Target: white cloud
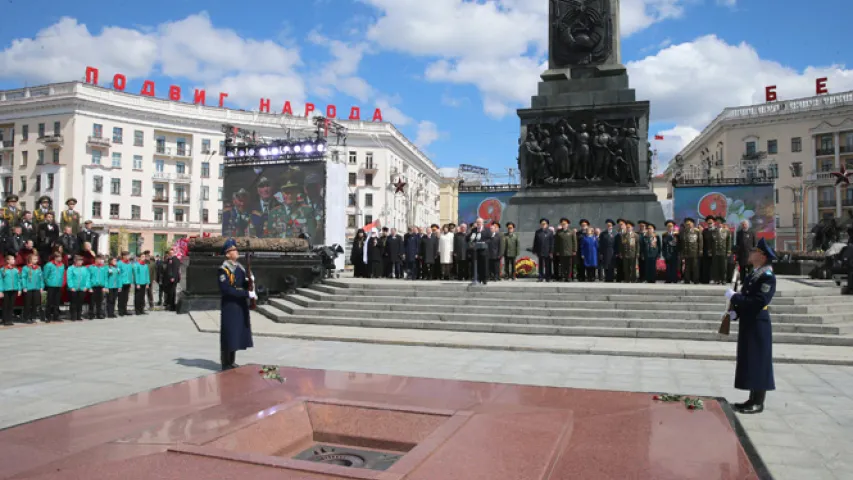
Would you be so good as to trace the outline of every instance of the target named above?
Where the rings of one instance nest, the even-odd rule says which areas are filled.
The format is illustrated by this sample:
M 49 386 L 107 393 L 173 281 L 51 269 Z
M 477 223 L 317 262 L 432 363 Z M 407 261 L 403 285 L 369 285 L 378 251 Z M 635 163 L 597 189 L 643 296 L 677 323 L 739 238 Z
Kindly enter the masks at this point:
M 311 83 L 313 89 L 318 93 L 325 96 L 330 96 L 333 89 L 357 99 L 361 102 L 365 102 L 376 93 L 366 80 L 356 75 L 360 64 L 364 56 L 369 50 L 368 44 L 363 42 L 351 44 L 329 38 L 313 30 L 308 36 L 308 40 L 315 44 L 326 47 L 332 56 L 332 60 L 324 64 L 317 72 L 312 75 L 313 79 Z
M 690 126 L 675 126 L 675 127 L 657 132 L 650 132 L 650 139 L 655 135 L 664 136 L 664 140 L 652 140 L 652 148 L 657 150 L 658 156 L 656 171 L 661 172 L 665 169 L 669 161 L 691 141 L 700 134 L 700 130 Z
M 397 127 L 406 126 L 412 123 L 413 119 L 405 114 L 398 108 L 394 105 L 400 102 L 399 98 L 382 97 L 375 100 L 376 107 L 381 109 L 384 121 L 394 123 Z M 362 115 L 364 118 L 365 114 Z
M 639 31 L 643 30 L 656 23 L 669 19 L 679 18 L 683 15 L 685 0 L 624 0 L 621 2 L 620 15 L 620 33 L 624 36 L 629 36 Z
M 439 132 L 437 125 L 433 122 L 424 120 L 418 123 L 416 137 L 414 142 L 419 148 L 424 149 L 443 136 L 442 132 Z

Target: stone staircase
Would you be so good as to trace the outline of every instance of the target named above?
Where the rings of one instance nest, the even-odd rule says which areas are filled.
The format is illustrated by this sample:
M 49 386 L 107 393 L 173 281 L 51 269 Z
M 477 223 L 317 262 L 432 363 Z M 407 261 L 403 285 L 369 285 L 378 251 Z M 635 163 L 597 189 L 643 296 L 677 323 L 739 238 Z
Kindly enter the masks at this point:
M 258 307 L 259 312 L 279 323 L 359 327 L 415 329 L 562 336 L 643 338 L 716 341 L 736 341 L 737 335 L 718 335 L 721 314 L 725 307 L 724 288 L 716 286 L 580 284 L 512 282 L 491 283 L 486 287 L 472 287 L 460 282 L 431 282 L 330 280 Z M 837 289 L 791 289 L 776 293 L 771 309 L 775 343 L 847 346 L 853 346 L 853 298 L 837 295 Z M 737 332 L 738 323 L 733 321 L 732 332 Z

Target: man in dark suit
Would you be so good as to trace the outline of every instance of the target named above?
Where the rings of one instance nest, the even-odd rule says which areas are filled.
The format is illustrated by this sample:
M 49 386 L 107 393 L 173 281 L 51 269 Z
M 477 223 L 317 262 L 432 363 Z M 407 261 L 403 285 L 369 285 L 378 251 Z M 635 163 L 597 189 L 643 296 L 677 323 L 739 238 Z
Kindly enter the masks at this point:
M 421 239 L 420 254 L 423 261 L 423 279 L 430 280 L 438 279 L 440 272 L 438 272 L 440 266 L 437 262 L 438 254 L 439 240 L 438 225 L 434 224 L 430 227 L 431 232 Z
M 165 288 L 165 306 L 167 310 L 176 311 L 176 288 L 181 279 L 181 262 L 175 255 L 173 249 L 169 249 L 166 253 L 166 257 L 164 261 L 163 274 L 161 288 Z
M 20 225 L 16 225 L 13 230 L 12 234 L 6 240 L 5 250 L 5 254 L 8 255 L 16 256 L 18 253 L 24 246 L 25 241 L 22 234 L 22 229 Z
M 33 216 L 32 212 L 28 211 L 24 211 L 21 219 L 20 223 L 22 230 L 22 235 L 25 240 L 31 240 L 35 243 L 37 239 L 37 233 L 36 226 L 33 221 Z
M 92 247 L 92 251 L 97 253 L 99 251 L 98 248 L 99 234 L 91 229 L 93 223 L 92 220 L 86 220 L 84 223 L 84 227 L 77 234 L 78 244 L 82 246 L 82 245 L 86 243 L 90 243 Z
M 615 222 L 611 219 L 606 219 L 606 230 L 602 232 L 599 237 L 599 254 L 601 258 L 601 267 L 603 267 L 605 274 L 605 282 L 614 282 L 614 276 L 616 236 L 614 229 Z
M 463 223 L 459 226 L 457 231 L 454 236 L 454 245 L 453 254 L 456 271 L 457 280 L 463 281 L 469 279 L 469 272 L 468 245 L 466 240 L 467 230 L 467 225 Z
M 44 265 L 49 262 L 53 247 L 59 238 L 60 234 L 58 225 L 55 221 L 53 212 L 47 212 L 44 217 L 42 222 L 38 224 L 35 246 L 39 253 L 41 265 Z
M 583 238 L 587 236 L 587 231 L 590 227 L 589 221 L 585 219 L 581 219 L 579 223 L 579 229 L 576 234 L 576 241 L 577 249 L 575 261 L 574 263 L 577 270 L 577 274 L 575 278 L 580 282 L 584 282 L 587 281 L 587 273 L 582 257 L 580 246 L 583 240 Z
M 700 282 L 704 284 L 709 284 L 711 281 L 711 274 L 713 258 L 713 251 L 715 232 L 715 216 L 708 216 L 706 219 L 706 223 L 705 227 L 702 231 L 702 240 L 703 250 L 700 262 Z
M 745 220 L 741 222 L 740 228 L 736 234 L 736 244 L 735 249 L 737 260 L 740 270 L 740 276 L 743 278 L 752 273 L 752 267 L 749 262 L 749 254 L 756 246 L 756 238 L 754 233 L 750 231 L 750 226 L 749 221 Z
M 472 227 L 467 237 L 467 242 L 470 248 L 469 254 L 472 256 L 472 285 L 481 284 L 485 286 L 488 282 L 489 272 L 488 264 L 489 260 L 489 251 L 488 247 L 492 237 L 491 231 L 484 226 L 484 219 L 478 218 Z
M 397 279 L 403 279 L 402 264 L 402 258 L 404 254 L 402 237 L 398 234 L 395 228 L 392 228 L 385 244 L 385 251 L 390 267 L 390 275 Z
M 72 258 L 82 250 L 82 246 L 79 242 L 77 237 L 73 233 L 72 226 L 67 225 L 64 232 L 60 237 L 58 241 L 63 247 L 63 253 L 66 257 L 66 259 Z
M 501 271 L 500 265 L 503 254 L 502 236 L 499 230 L 500 228 L 500 223 L 495 222 L 490 225 L 490 230 L 492 237 L 489 243 L 489 270 L 490 280 L 495 281 L 500 281 Z
M 554 235 L 551 231 L 548 219 L 542 218 L 540 221 L 540 229 L 536 231 L 532 251 L 539 259 L 539 282 L 550 281 L 552 274 L 552 260 L 555 246 L 554 239 Z

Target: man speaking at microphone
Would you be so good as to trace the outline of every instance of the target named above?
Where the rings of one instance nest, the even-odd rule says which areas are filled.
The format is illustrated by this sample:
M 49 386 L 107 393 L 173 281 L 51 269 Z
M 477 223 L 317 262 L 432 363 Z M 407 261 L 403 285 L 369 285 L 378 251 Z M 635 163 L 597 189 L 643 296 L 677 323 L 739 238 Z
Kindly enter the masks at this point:
M 471 248 L 472 264 L 472 285 L 482 284 L 487 286 L 489 271 L 488 267 L 489 259 L 489 253 L 488 246 L 492 238 L 492 232 L 484 227 L 484 220 L 478 217 L 467 237 L 468 244 Z

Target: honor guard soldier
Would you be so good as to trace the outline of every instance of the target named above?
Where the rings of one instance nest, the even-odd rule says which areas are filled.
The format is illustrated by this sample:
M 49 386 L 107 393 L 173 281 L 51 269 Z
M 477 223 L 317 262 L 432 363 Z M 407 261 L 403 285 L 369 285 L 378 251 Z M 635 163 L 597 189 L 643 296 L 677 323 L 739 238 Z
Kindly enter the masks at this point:
M 763 411 L 767 390 L 775 390 L 775 382 L 772 361 L 772 330 L 768 308 L 776 291 L 776 278 L 772 269 L 771 262 L 776 259 L 775 251 L 761 238 L 756 247 L 750 252 L 749 261 L 754 270 L 745 280 L 739 294 L 730 289 L 725 292 L 731 306 L 730 318 L 740 322 L 737 344 L 736 368 L 734 385 L 736 389 L 750 390 L 748 402 L 733 405 L 736 411 L 746 414 L 755 414 Z
M 71 234 L 76 235 L 80 229 L 80 213 L 74 210 L 77 203 L 76 198 L 69 198 L 66 202 L 67 209 L 62 212 L 60 216 L 60 229 L 64 232 L 66 227 L 71 227 Z
M 250 319 L 249 300 L 257 298 L 256 292 L 248 290 L 249 279 L 243 266 L 238 262 L 239 254 L 236 243 L 232 237 L 225 241 L 221 253 L 226 257 L 218 272 L 218 281 L 221 294 L 221 316 L 220 343 L 222 370 L 236 369 L 236 352 L 253 347 Z
M 675 222 L 672 220 L 667 220 L 666 223 L 667 232 L 662 235 L 662 255 L 665 261 L 666 267 L 666 283 L 677 283 L 678 279 L 678 273 L 680 265 L 679 258 L 679 234 L 674 232 Z
M 681 248 L 680 250 L 685 262 L 684 279 L 685 284 L 692 283 L 697 285 L 700 281 L 700 259 L 703 253 L 703 232 L 695 227 L 695 220 L 692 218 L 687 218 L 683 221 L 685 226 L 684 231 L 679 233 L 679 238 L 681 241 Z
M 33 212 L 33 217 L 36 228 L 41 224 L 46 221 L 46 217 L 48 213 L 53 213 L 52 204 L 52 199 L 48 196 L 43 196 L 38 199 L 36 208 Z
M 711 276 L 712 282 L 720 284 L 726 283 L 727 263 L 732 251 L 732 236 L 724 217 L 717 217 L 716 222 L 716 226 L 713 237 L 714 241 L 712 248 L 712 267 Z
M 619 236 L 619 252 L 622 264 L 623 281 L 627 283 L 632 283 L 637 281 L 637 260 L 640 246 L 638 235 L 633 230 L 634 226 L 633 222 L 630 221 L 626 222 L 627 231 Z
M 4 236 L 7 237 L 11 234 L 11 229 L 18 225 L 22 216 L 20 210 L 17 205 L 19 198 L 17 195 L 8 195 L 5 200 L 5 206 L 0 211 L 0 215 L 3 219 L 5 224 L 4 226 L 6 231 Z

